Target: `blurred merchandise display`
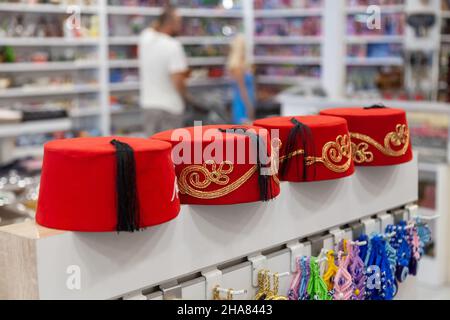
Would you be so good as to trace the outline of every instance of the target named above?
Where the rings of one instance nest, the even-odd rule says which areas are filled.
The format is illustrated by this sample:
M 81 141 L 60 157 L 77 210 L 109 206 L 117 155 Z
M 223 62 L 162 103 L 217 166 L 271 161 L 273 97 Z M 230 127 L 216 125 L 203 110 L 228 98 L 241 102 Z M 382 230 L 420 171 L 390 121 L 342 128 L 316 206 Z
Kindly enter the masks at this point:
M 182 36 L 231 36 L 235 34 L 242 29 L 242 19 L 217 18 L 213 19 L 207 18 L 186 18 L 183 19 Z
M 450 10 L 450 1 L 448 0 L 441 0 L 441 9 L 445 11 L 446 11 Z
M 114 6 L 130 6 L 155 7 L 159 7 L 163 6 L 166 2 L 165 0 L 108 0 L 108 4 Z
M 138 59 L 138 50 L 137 46 L 110 46 L 109 51 L 109 59 L 112 60 Z
M 403 5 L 405 4 L 405 0 L 347 0 L 349 8 L 350 7 L 364 6 L 375 5 L 385 6 L 390 5 Z
M 317 36 L 321 35 L 321 17 L 296 17 L 294 18 L 285 18 L 281 19 L 275 18 L 266 18 L 256 19 L 255 24 L 255 36 Z
M 35 63 L 54 62 L 67 62 L 94 61 L 98 60 L 98 53 L 90 48 L 69 48 L 71 47 L 63 48 L 40 48 L 40 49 L 24 47 L 0 46 L 0 63 L 24 63 L 31 62 Z
M 41 88 L 50 89 L 63 89 L 72 88 L 77 85 L 84 85 L 89 84 L 93 85 L 97 84 L 97 80 L 88 72 L 81 72 L 75 75 L 63 74 L 56 72 L 52 74 L 50 73 L 44 74 L 19 74 L 19 73 L 12 75 L 0 75 L 0 89 L 15 89 L 19 88 L 25 90 L 36 90 Z
M 286 85 L 277 85 L 263 84 L 259 84 L 257 87 L 257 100 L 260 101 L 266 101 L 271 99 L 289 87 Z
M 15 14 L 0 12 L 0 37 L 9 38 L 28 38 L 32 37 L 43 38 L 97 38 L 99 35 L 99 25 L 98 16 L 94 15 L 81 15 L 79 28 L 69 28 L 66 24 L 66 17 L 63 15 L 56 15 L 48 16 L 40 14 L 31 13 L 21 14 Z
M 232 0 L 228 1 L 218 0 L 174 0 L 169 3 L 175 6 L 183 8 L 225 8 L 223 9 L 239 8 L 241 1 L 239 0 Z M 164 6 L 168 2 L 165 0 L 109 0 L 108 3 L 113 6 L 128 6 L 137 7 L 135 6 L 144 7 L 160 7 Z
M 423 112 L 410 112 L 408 115 L 408 121 L 412 139 L 412 143 L 415 148 L 420 151 L 419 157 L 423 161 L 438 163 L 446 163 L 448 160 L 449 130 L 450 120 L 449 116 L 444 116 L 440 114 L 435 114 Z
M 221 56 L 226 57 L 228 54 L 229 49 L 227 45 L 186 45 L 185 48 L 186 55 L 189 57 L 219 57 Z
M 371 43 L 367 44 L 352 44 L 348 45 L 347 50 L 347 57 L 370 58 L 382 58 L 397 57 L 401 58 L 403 55 L 403 48 L 401 44 L 393 43 L 394 44 L 388 43 Z
M 135 83 L 139 80 L 138 76 L 138 72 L 137 69 L 111 69 L 109 75 L 110 79 L 110 83 L 114 83 L 131 82 Z
M 272 45 L 261 45 L 255 45 L 255 55 L 258 56 L 284 57 L 321 57 L 321 46 L 317 44 L 305 45 L 280 45 L 276 46 Z
M 289 77 L 313 77 L 320 78 L 320 68 L 315 66 L 309 66 L 287 65 L 280 65 L 278 66 L 272 65 L 268 66 L 258 66 L 256 70 L 256 75 L 274 76 Z
M 450 44 L 444 42 L 441 46 L 440 56 L 439 71 L 438 99 L 439 101 L 446 102 L 450 102 L 450 96 L 449 92 L 450 86 Z
M 403 88 L 403 70 L 399 67 L 366 66 L 364 67 L 357 66 L 359 67 L 349 67 L 347 73 L 347 96 L 349 96 L 364 99 L 379 98 L 389 100 L 405 100 L 409 99 L 409 94 L 407 94 Z M 421 100 L 420 96 L 418 95 L 415 100 Z
M 65 5 L 72 5 L 72 4 L 88 6 L 93 6 L 97 5 L 97 0 L 0 0 L 0 3 L 12 3 L 16 4 L 16 3 L 33 5 L 40 4 Z
M 111 95 L 110 98 L 110 103 L 111 111 L 114 113 L 120 112 L 135 111 L 140 110 L 139 105 L 139 100 L 137 96 L 133 94 L 126 94 L 124 95 Z
M 254 9 L 283 9 L 314 8 L 318 8 L 322 6 L 323 0 L 254 0 Z
M 73 130 L 58 132 L 45 133 L 41 134 L 25 135 L 20 136 L 16 138 L 16 147 L 21 148 L 27 147 L 36 146 L 40 147 L 47 142 L 57 139 L 62 139 L 82 137 L 99 136 L 100 134 L 99 130 L 95 129 L 86 129 L 84 130 Z

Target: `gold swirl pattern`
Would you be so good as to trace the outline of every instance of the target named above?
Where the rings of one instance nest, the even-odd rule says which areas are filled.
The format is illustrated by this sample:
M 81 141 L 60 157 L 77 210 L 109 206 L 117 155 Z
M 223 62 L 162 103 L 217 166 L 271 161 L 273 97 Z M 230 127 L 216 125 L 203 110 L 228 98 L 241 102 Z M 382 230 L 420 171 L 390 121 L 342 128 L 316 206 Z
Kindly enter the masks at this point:
M 351 148 L 350 137 L 346 134 L 337 136 L 336 141 L 330 141 L 325 144 L 322 149 L 322 153 L 321 157 L 314 157 L 310 156 L 306 158 L 306 164 L 310 166 L 316 163 L 321 163 L 330 170 L 337 173 L 342 173 L 347 171 L 350 167 L 352 162 L 351 153 Z M 303 149 L 299 149 L 291 153 L 280 158 L 280 162 L 286 161 L 285 160 L 305 153 Z M 345 162 L 341 164 L 345 157 L 346 158 Z
M 373 161 L 374 157 L 372 152 L 368 151 L 369 145 L 365 142 L 357 144 L 352 142 L 352 155 L 354 162 L 358 163 L 358 164 L 366 162 L 369 163 Z
M 336 141 L 331 141 L 325 144 L 322 149 L 322 157 L 307 157 L 307 164 L 321 163 L 330 170 L 337 173 L 342 173 L 347 171 L 350 167 L 352 162 L 351 153 L 351 146 L 350 137 L 347 135 L 339 135 L 336 139 Z M 345 157 L 346 161 L 342 164 L 341 163 Z
M 368 162 L 372 162 L 374 158 L 373 153 L 369 151 L 369 145 L 374 147 L 384 155 L 394 157 L 404 156 L 408 149 L 410 141 L 409 136 L 409 130 L 406 124 L 397 124 L 395 130 L 387 134 L 384 139 L 384 146 L 370 136 L 358 133 L 350 133 L 352 139 L 356 139 L 361 141 L 364 143 L 357 144 L 353 142 L 354 145 L 353 150 L 353 154 L 354 158 L 357 163 Z M 401 149 L 397 148 L 401 146 Z
M 234 166 L 231 162 L 227 161 L 221 163 L 218 169 L 216 163 L 212 161 L 207 161 L 204 165 L 191 165 L 184 168 L 180 174 L 179 180 L 179 189 L 182 194 L 186 194 L 196 198 L 205 199 L 213 199 L 221 197 L 230 193 L 236 190 L 244 184 L 257 170 L 257 165 L 253 166 L 237 180 L 229 184 L 229 174 L 233 172 Z M 207 188 L 212 183 L 226 187 L 224 187 L 213 191 L 206 191 L 200 190 Z M 209 170 L 208 165 L 211 165 L 211 170 Z
M 199 199 L 215 199 L 226 195 L 236 190 L 249 180 L 253 174 L 257 172 L 258 167 L 254 165 L 245 173 L 235 181 L 230 183 L 229 174 L 233 172 L 235 166 L 229 161 L 225 161 L 218 165 L 213 161 L 207 161 L 202 165 L 191 165 L 184 168 L 181 172 L 178 181 L 179 189 L 181 194 L 186 194 Z M 321 157 L 307 157 L 307 166 L 317 163 L 321 163 L 330 170 L 339 173 L 347 171 L 351 165 L 351 150 L 350 137 L 347 135 L 340 135 L 336 139 L 325 144 L 323 148 Z M 277 169 L 277 162 L 281 163 L 289 158 L 304 154 L 304 149 L 297 150 L 286 156 L 280 157 L 278 161 L 274 158 L 278 157 L 278 151 L 281 146 L 281 141 L 272 141 L 272 165 L 276 164 L 275 166 L 271 166 L 274 182 L 279 184 L 279 180 L 276 175 Z M 214 184 L 225 187 L 212 191 L 204 191 L 210 184 Z M 348 160 L 341 164 L 345 157 Z

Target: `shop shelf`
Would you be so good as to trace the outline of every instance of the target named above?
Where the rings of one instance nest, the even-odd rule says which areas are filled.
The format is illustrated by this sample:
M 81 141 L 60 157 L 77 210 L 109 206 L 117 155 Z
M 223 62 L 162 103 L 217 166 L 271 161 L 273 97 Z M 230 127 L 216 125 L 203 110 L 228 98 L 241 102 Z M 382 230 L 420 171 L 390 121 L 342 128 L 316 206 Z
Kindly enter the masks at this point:
M 189 79 L 188 82 L 188 86 L 193 87 L 204 87 L 209 86 L 224 85 L 228 85 L 232 82 L 231 81 L 228 77 L 224 77 L 220 78 L 215 78 L 195 79 Z
M 226 77 L 221 78 L 217 78 L 195 79 L 189 79 L 187 85 L 191 87 L 200 87 L 209 86 L 222 85 L 226 85 L 230 83 L 230 79 Z M 109 85 L 110 91 L 120 92 L 121 91 L 135 91 L 140 89 L 139 82 L 122 82 L 120 83 L 113 83 Z
M 367 58 L 359 58 L 350 57 L 346 58 L 346 64 L 352 66 L 384 66 L 382 65 L 400 66 L 404 64 L 403 58 L 399 57 L 391 57 L 371 58 L 373 57 Z
M 0 98 L 8 98 L 31 97 L 45 96 L 62 95 L 70 95 L 86 93 L 93 93 L 99 91 L 99 85 L 86 84 L 88 85 L 70 85 L 47 87 L 40 87 L 18 88 L 6 89 L 0 90 Z
M 290 85 L 294 85 L 299 84 L 299 83 L 308 81 L 308 83 L 320 82 L 320 79 L 311 77 L 291 76 L 270 76 L 264 75 L 266 76 L 257 76 L 257 82 L 263 84 L 269 84 Z
M 114 83 L 110 83 L 109 86 L 110 91 L 120 92 L 121 91 L 134 91 L 139 90 L 140 86 L 139 82 L 133 82 L 135 81 L 131 82 L 124 82 Z
M 254 40 L 256 45 L 257 44 L 266 44 L 270 45 L 285 44 L 319 44 L 323 41 L 321 36 L 255 36 Z
M 83 107 L 79 108 L 75 108 L 70 110 L 69 113 L 70 117 L 73 118 L 79 118 L 84 117 L 97 116 L 101 114 L 101 111 L 99 107 Z
M 69 5 L 42 4 L 37 4 L 15 3 L 0 3 L 0 12 L 15 12 L 38 13 L 61 13 L 65 14 Z M 76 5 L 80 8 L 80 14 L 95 14 L 99 12 L 98 7 L 94 6 L 80 6 Z
M 139 64 L 137 59 L 118 59 L 116 60 L 110 60 L 109 63 L 109 67 L 112 68 L 136 68 L 140 65 Z
M 393 13 L 403 13 L 405 10 L 405 5 L 378 5 L 379 8 L 380 6 L 381 12 L 382 14 Z M 355 14 L 366 13 L 368 6 L 356 6 L 352 7 L 348 7 L 347 10 L 346 9 L 347 14 Z
M 69 130 L 71 128 L 72 124 L 70 119 L 65 118 L 65 119 L 46 120 L 40 121 L 33 121 L 21 123 L 11 124 L 4 124 L 0 125 L 0 138 L 13 137 L 26 134 L 32 134 L 59 131 Z
M 279 64 L 312 65 L 317 65 L 321 64 L 321 58 L 319 57 L 310 57 L 284 56 L 286 57 L 278 56 L 255 56 L 254 58 L 254 62 L 258 64 Z
M 194 66 L 215 65 L 223 65 L 226 61 L 226 57 L 191 57 L 187 59 L 190 66 Z M 139 68 L 139 63 L 137 59 L 124 59 L 122 60 L 109 60 L 109 68 Z
M 58 71 L 71 70 L 92 69 L 99 68 L 99 61 L 70 61 L 68 62 L 30 62 L 8 63 L 0 63 L 0 72 L 17 72 L 40 71 Z
M 189 57 L 188 60 L 188 64 L 191 66 L 196 66 L 215 65 L 221 65 L 226 63 L 227 57 L 219 56 L 217 57 Z
M 205 8 L 179 8 L 178 11 L 179 14 L 184 17 L 216 17 L 233 18 L 237 18 L 242 17 L 242 12 L 239 10 L 213 9 Z M 109 14 L 118 15 L 135 15 L 156 16 L 162 13 L 162 7 L 149 7 L 127 6 L 108 6 L 107 11 Z
M 229 44 L 232 39 L 227 37 L 207 36 L 182 36 L 177 38 L 182 44 L 186 45 L 219 44 Z M 113 36 L 108 39 L 110 45 L 137 45 L 139 41 L 139 36 Z
M 13 149 L 13 153 L 12 158 L 15 159 L 27 157 L 31 156 L 34 157 L 42 157 L 44 153 L 44 149 L 42 145 L 40 146 L 21 147 L 17 147 Z
M 404 39 L 404 35 L 386 35 L 382 36 L 378 35 L 352 35 L 347 37 L 347 42 L 350 44 L 355 44 L 376 43 L 403 43 Z
M 2 38 L 2 45 L 17 46 L 71 46 L 97 46 L 99 43 L 99 39 L 95 38 L 76 38 L 54 37 L 45 37 L 41 38 L 37 37 L 23 37 L 13 38 Z
M 318 16 L 322 16 L 323 8 L 286 8 L 284 9 L 259 9 L 254 11 L 255 18 L 268 17 L 301 17 Z

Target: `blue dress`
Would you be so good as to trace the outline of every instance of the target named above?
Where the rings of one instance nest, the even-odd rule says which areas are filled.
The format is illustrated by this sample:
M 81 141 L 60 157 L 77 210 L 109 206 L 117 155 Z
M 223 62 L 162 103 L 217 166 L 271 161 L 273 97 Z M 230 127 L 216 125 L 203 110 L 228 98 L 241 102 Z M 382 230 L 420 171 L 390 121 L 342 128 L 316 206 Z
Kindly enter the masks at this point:
M 233 96 L 232 105 L 232 120 L 234 124 L 241 124 L 248 120 L 248 116 L 245 104 L 241 96 L 238 83 L 235 81 L 233 81 L 232 86 L 232 92 Z M 245 73 L 245 86 L 248 92 L 249 98 L 253 105 L 255 105 L 255 91 L 254 78 L 251 73 Z

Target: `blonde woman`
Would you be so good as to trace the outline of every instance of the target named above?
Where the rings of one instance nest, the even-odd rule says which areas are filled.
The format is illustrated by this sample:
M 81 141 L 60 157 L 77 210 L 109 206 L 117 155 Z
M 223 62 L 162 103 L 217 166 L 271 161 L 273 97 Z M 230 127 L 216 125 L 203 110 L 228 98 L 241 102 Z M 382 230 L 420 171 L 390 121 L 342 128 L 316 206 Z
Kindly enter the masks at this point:
M 251 122 L 254 118 L 255 110 L 255 93 L 254 78 L 247 60 L 245 39 L 243 35 L 239 34 L 233 40 L 230 46 L 230 51 L 227 64 L 229 73 L 233 81 L 232 86 L 233 97 L 232 104 L 232 121 L 236 124 L 242 124 Z

